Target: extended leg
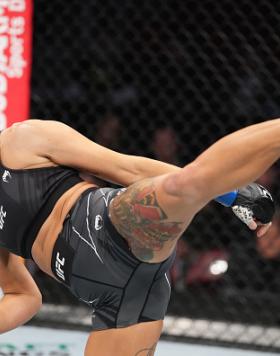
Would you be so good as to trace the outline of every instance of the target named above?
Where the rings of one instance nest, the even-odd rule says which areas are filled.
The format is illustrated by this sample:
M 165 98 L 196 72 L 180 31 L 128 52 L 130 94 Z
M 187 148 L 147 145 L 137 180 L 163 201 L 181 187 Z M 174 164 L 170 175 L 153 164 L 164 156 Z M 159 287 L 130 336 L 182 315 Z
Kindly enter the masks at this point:
M 280 120 L 278 119 L 250 126 L 225 137 L 217 142 L 202 154 L 192 163 L 184 167 L 182 171 L 138 182 L 127 189 L 127 191 L 114 199 L 110 207 L 111 219 L 117 229 L 128 242 L 135 256 L 144 261 L 151 262 L 159 262 L 167 258 L 175 247 L 176 242 L 197 212 L 208 202 L 215 197 L 251 182 L 259 176 L 279 158 L 280 152 Z

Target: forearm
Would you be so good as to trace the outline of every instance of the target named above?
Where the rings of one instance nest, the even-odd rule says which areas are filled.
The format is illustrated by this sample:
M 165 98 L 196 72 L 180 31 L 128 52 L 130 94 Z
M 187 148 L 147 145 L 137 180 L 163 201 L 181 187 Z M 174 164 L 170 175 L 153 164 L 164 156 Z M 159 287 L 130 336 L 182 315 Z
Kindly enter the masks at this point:
M 223 138 L 217 142 L 197 158 L 191 166 L 198 172 L 198 186 L 204 197 L 210 200 L 214 197 L 243 186 L 254 181 L 262 174 L 279 158 L 280 152 L 280 120 L 276 119 L 247 127 Z M 189 167 L 186 166 L 182 175 L 182 182 L 187 178 Z M 208 182 L 205 188 L 205 182 Z
M 169 173 L 179 172 L 181 168 L 173 165 L 145 157 L 129 155 L 119 155 L 117 158 L 117 164 L 113 161 L 111 165 L 113 167 L 114 162 L 114 168 L 110 168 L 110 173 L 101 171 L 99 174 L 92 172 L 97 177 L 110 182 L 127 187 L 143 179 L 148 178 L 154 177 Z
M 139 180 L 147 178 L 164 174 L 176 172 L 180 171 L 182 168 L 169 164 L 159 161 L 143 157 L 133 156 L 135 171 L 135 173 L 131 175 L 128 174 L 127 181 L 125 185 L 127 186 L 134 183 Z M 237 195 L 237 191 L 235 190 L 228 193 L 222 195 L 214 199 L 218 202 L 226 206 L 231 206 Z
M 138 171 L 143 173 L 139 176 L 142 178 L 147 178 L 146 174 L 152 175 L 156 172 L 164 174 L 179 171 L 181 170 L 181 168 L 168 164 L 158 161 L 148 159 L 140 157 L 136 157 L 136 161 L 138 162 Z M 214 198 L 215 201 L 227 207 L 231 207 L 238 199 L 240 195 L 240 189 L 234 189 L 218 196 Z M 245 137 L 252 131 L 258 134 L 262 129 L 263 125 L 265 130 L 266 127 L 269 132 L 270 130 L 270 125 L 275 126 L 279 125 L 280 120 L 275 120 L 265 124 L 252 126 L 249 130 L 245 129 Z M 265 220 L 270 221 L 272 218 L 264 219 L 264 216 L 257 216 L 258 220 L 262 222 Z M 240 135 L 244 135 L 243 129 L 239 133 L 232 135 L 237 137 Z M 232 137 L 229 136 L 225 141 L 231 141 Z M 271 150 L 273 151 L 274 145 L 271 141 L 272 146 Z M 269 211 L 268 207 L 265 208 L 267 214 Z M 272 138 L 275 136 L 271 132 Z M 236 187 L 241 188 L 241 184 Z M 247 189 L 248 185 L 242 189 Z M 272 216 L 274 211 L 271 211 Z M 277 142 L 275 143 L 276 147 L 277 147 Z M 245 164 L 242 161 L 241 164 Z M 249 180 L 247 183 L 251 183 Z M 219 165 L 219 159 L 218 162 Z M 269 192 L 268 195 L 269 198 Z
M 136 173 L 130 177 L 131 181 L 128 185 L 132 184 L 142 179 L 159 176 L 164 174 L 171 173 L 179 172 L 182 168 L 176 166 L 171 164 L 144 157 L 136 156 L 131 156 L 133 160 L 134 172 Z
M 28 321 L 37 313 L 41 306 L 41 301 L 40 296 L 29 295 L 25 294 L 5 294 L 0 303 L 0 334 L 4 333 L 24 324 Z

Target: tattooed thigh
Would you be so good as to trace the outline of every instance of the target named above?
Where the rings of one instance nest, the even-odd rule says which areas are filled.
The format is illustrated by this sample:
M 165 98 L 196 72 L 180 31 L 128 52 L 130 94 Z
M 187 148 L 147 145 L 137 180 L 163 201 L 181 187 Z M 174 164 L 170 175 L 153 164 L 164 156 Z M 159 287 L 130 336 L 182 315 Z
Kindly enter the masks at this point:
M 136 257 L 143 261 L 150 262 L 154 259 L 156 254 L 162 252 L 163 249 L 171 245 L 170 243 L 178 238 L 183 231 L 184 227 L 184 222 L 172 221 L 165 212 L 163 208 L 158 201 L 156 188 L 153 179 L 147 179 L 131 186 L 124 192 L 113 199 L 110 205 L 110 217 L 116 229 L 127 241 L 132 251 Z

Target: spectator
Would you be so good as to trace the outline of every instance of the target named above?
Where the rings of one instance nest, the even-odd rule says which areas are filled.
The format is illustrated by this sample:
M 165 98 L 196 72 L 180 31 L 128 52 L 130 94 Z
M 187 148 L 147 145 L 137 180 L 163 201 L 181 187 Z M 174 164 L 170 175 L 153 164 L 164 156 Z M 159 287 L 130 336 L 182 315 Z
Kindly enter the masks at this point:
M 152 145 L 152 154 L 153 158 L 175 165 L 182 166 L 182 162 L 180 161 L 179 154 L 179 150 L 180 146 L 175 132 L 172 127 L 168 126 L 161 126 L 156 129 L 153 136 Z
M 273 166 L 262 175 L 257 181 L 257 182 L 265 187 L 270 191 L 274 190 L 274 187 L 277 181 L 278 172 L 278 168 L 275 166 Z
M 261 238 L 257 238 L 257 249 L 261 256 L 266 259 L 275 259 L 279 257 L 280 255 L 280 211 L 278 210 L 274 217 L 272 226 L 268 232 L 263 236 Z
M 273 224 L 270 230 L 262 237 L 257 239 L 257 249 L 261 256 L 266 259 L 277 259 L 280 255 L 280 210 L 278 209 L 275 215 L 273 220 Z M 274 197 L 275 201 L 277 201 L 277 195 L 279 168 L 275 165 L 267 171 L 258 179 L 258 183 L 264 186 L 269 189 Z
M 121 124 L 119 118 L 113 114 L 108 114 L 98 122 L 97 125 L 95 137 L 95 142 L 108 148 L 119 151 L 120 149 Z

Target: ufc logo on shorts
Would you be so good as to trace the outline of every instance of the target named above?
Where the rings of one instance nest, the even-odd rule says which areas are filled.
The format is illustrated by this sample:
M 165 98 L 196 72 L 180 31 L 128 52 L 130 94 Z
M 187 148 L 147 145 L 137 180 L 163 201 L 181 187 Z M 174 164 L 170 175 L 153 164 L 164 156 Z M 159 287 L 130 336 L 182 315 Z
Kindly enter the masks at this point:
M 12 177 L 11 178 L 11 173 L 7 170 L 5 170 L 2 176 L 2 180 L 6 183 L 10 183 L 9 182 Z
M 64 266 L 65 262 L 65 258 L 60 259 L 60 255 L 58 251 L 56 255 L 56 260 L 55 264 L 56 272 L 57 276 L 63 280 L 64 281 L 65 281 L 65 277 L 64 272 L 62 268 Z

